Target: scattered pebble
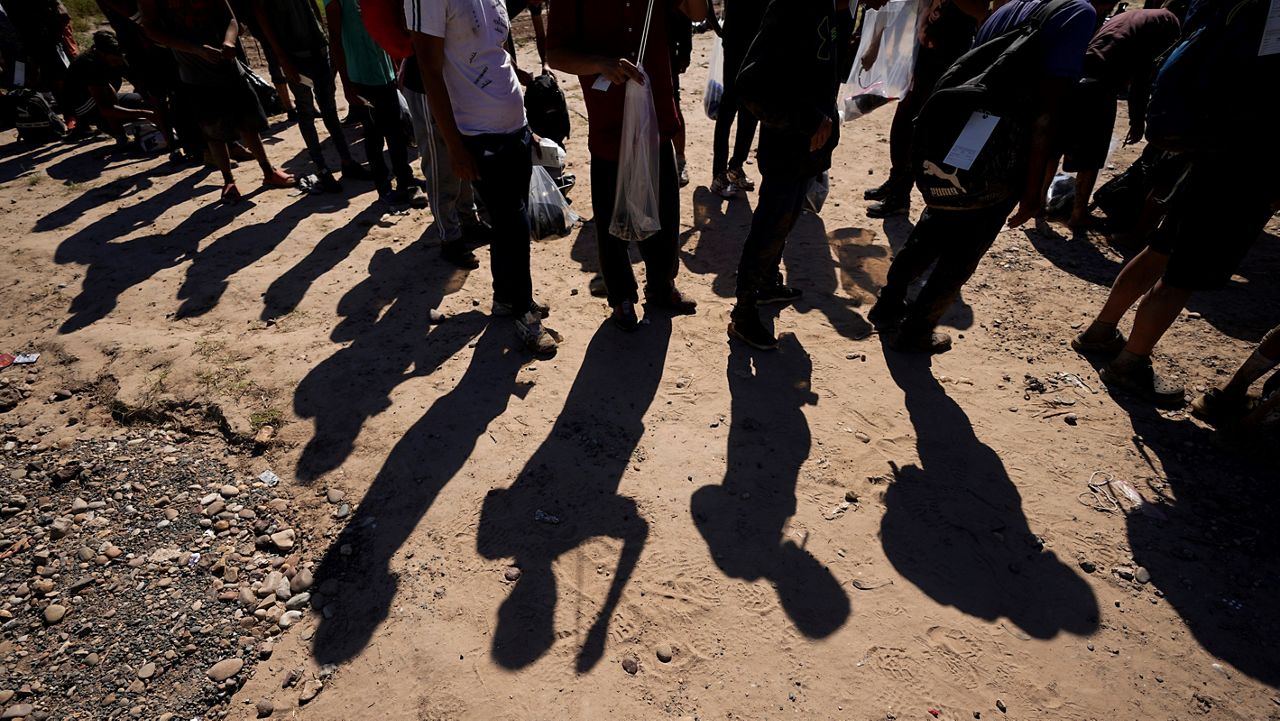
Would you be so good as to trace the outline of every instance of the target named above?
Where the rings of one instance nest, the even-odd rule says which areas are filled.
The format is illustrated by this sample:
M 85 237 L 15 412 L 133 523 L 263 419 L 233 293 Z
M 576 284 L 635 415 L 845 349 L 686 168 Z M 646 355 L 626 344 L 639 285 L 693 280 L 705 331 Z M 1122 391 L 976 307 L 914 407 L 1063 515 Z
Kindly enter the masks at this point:
M 627 655 L 622 660 L 621 664 L 623 669 L 627 674 L 634 675 L 638 673 L 639 669 L 639 659 L 633 655 Z
M 670 663 L 673 658 L 673 649 L 671 645 L 667 644 L 659 644 L 655 650 L 655 654 L 659 661 L 663 663 Z
M 222 660 L 210 667 L 206 673 L 209 678 L 216 683 L 220 683 L 227 680 L 240 672 L 244 665 L 244 661 L 237 657 L 233 657 Z

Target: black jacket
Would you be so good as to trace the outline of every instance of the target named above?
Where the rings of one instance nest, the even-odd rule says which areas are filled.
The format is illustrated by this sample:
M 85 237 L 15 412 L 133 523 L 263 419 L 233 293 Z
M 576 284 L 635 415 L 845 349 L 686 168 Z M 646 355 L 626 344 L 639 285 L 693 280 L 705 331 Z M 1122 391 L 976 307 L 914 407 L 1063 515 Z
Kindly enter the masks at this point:
M 830 167 L 831 153 L 838 141 L 839 121 L 836 105 L 839 83 L 839 17 L 832 0 L 770 0 L 760 30 L 752 44 L 737 78 L 737 90 L 743 103 L 763 124 L 759 154 L 761 174 L 786 174 L 799 177 L 816 175 Z M 832 121 L 831 137 L 825 147 L 816 152 L 809 153 L 809 142 L 826 117 Z

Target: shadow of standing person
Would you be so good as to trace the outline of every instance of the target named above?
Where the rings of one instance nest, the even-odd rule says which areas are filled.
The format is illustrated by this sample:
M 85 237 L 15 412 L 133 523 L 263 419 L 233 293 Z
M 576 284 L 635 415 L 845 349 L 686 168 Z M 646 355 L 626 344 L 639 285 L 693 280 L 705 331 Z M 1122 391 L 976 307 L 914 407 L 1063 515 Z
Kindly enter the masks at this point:
M 643 420 L 661 381 L 671 333 L 671 320 L 662 314 L 645 314 L 651 322 L 635 335 L 623 335 L 607 321 L 596 331 L 555 426 L 509 488 L 491 490 L 484 501 L 477 539 L 478 552 L 487 559 L 512 558 L 522 574 L 499 610 L 492 651 L 493 659 L 506 669 L 524 668 L 542 656 L 555 640 L 554 613 L 558 597 L 553 567 L 555 560 L 597 535 L 621 540 L 623 548 L 605 600 L 581 647 L 576 664 L 579 673 L 592 669 L 603 655 L 608 626 L 648 536 L 648 524 L 639 514 L 634 500 L 617 494 L 619 484 L 645 431 Z
M 705 539 L 717 566 L 728 576 L 749 581 L 765 578 L 775 585 L 784 610 L 802 633 L 811 638 L 825 638 L 840 628 L 851 613 L 850 601 L 833 574 L 802 546 L 783 538 L 788 520 L 796 511 L 795 489 L 800 470 L 811 449 L 811 432 L 802 408 L 818 403 L 818 397 L 811 389 L 812 360 L 795 336 L 783 335 L 777 352 L 756 352 L 739 343 L 731 343 L 727 372 L 732 401 L 726 472 L 722 485 L 706 485 L 694 493 L 690 507 L 696 526 Z
M 886 351 L 886 362 L 895 383 L 904 391 L 906 406 L 916 433 L 920 466 L 894 467 L 895 479 L 885 495 L 886 509 L 880 534 L 886 555 L 897 571 L 937 602 L 990 622 L 1005 617 L 1027 634 L 1038 639 L 1054 638 L 1061 630 L 1083 636 L 1097 630 L 1100 610 L 1088 584 L 1033 535 L 1021 506 L 1021 498 L 999 455 L 977 437 L 968 417 L 931 374 L 929 359 Z
M 457 475 L 474 452 L 476 442 L 493 420 L 504 412 L 512 395 L 524 396 L 530 386 L 518 382 L 516 376 L 528 355 L 508 348 L 509 330 L 504 323 L 501 328 L 487 327 L 477 341 L 471 363 L 455 387 L 440 399 L 398 440 L 347 525 L 329 547 L 314 574 L 325 604 L 333 603 L 335 612 L 323 614 L 312 643 L 313 657 L 318 664 L 347 662 L 365 648 L 379 625 L 386 619 L 400 580 L 390 567 L 391 559 L 410 536 L 447 483 Z M 466 326 L 481 319 L 478 313 L 451 319 L 450 324 Z

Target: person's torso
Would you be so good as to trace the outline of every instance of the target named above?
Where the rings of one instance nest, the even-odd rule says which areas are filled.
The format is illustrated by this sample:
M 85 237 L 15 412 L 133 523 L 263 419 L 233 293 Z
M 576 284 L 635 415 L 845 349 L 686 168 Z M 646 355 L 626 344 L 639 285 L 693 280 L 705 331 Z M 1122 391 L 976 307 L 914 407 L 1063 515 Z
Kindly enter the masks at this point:
M 1085 76 L 1106 81 L 1118 88 L 1137 72 L 1150 67 L 1156 58 L 1175 43 L 1181 29 L 1176 15 L 1166 9 L 1151 10 L 1133 10 L 1115 16 L 1102 27 L 1090 42 L 1085 58 Z
M 725 0 L 723 24 L 723 42 L 727 47 L 745 52 L 759 30 L 769 0 Z
M 395 81 L 395 70 L 390 58 L 367 32 L 362 19 L 359 0 L 327 0 L 327 2 L 340 2 L 342 16 L 342 46 L 346 59 L 348 74 L 353 82 L 366 85 L 384 85 Z
M 96 87 L 105 87 L 113 92 L 118 91 L 123 82 L 123 76 L 121 71 L 111 66 L 91 51 L 80 55 L 70 64 L 64 84 L 64 99 L 70 107 L 71 112 L 78 115 L 88 112 L 94 105 L 92 89 Z
M 324 50 L 327 45 L 327 39 L 322 28 L 317 8 L 312 0 L 254 0 L 261 3 L 275 36 L 286 52 L 308 54 Z
M 1084 52 L 1095 29 L 1096 12 L 1091 4 L 1085 0 L 1071 0 L 1060 7 L 1042 23 L 1039 34 L 1040 75 L 1078 79 L 1083 71 Z M 978 30 L 973 45 L 977 47 L 1033 21 L 1035 12 L 1053 0 L 1010 0 L 989 17 Z
M 510 22 L 504 0 L 436 0 L 444 3 L 446 20 L 444 49 L 446 58 L 445 79 L 453 98 L 454 114 L 461 130 L 467 134 L 485 134 L 514 132 L 524 126 L 525 120 L 522 96 L 510 57 L 504 46 L 510 31 Z

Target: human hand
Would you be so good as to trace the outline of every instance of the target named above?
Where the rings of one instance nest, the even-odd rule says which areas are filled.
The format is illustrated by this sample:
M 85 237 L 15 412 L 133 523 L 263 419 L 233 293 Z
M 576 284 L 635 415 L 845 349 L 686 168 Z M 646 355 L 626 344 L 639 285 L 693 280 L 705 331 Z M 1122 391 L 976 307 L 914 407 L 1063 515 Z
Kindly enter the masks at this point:
M 1007 224 L 1009 228 L 1016 228 L 1021 226 L 1028 221 L 1041 215 L 1044 208 L 1044 197 L 1037 195 L 1033 197 L 1029 196 L 1022 199 L 1013 215 L 1008 219 Z
M 643 75 L 635 64 L 625 58 L 609 59 L 600 60 L 598 67 L 598 74 L 604 77 L 614 84 L 623 85 L 629 80 L 634 80 L 638 83 L 643 84 Z
M 468 149 L 460 144 L 449 144 L 447 148 L 452 171 L 457 178 L 464 182 L 473 182 L 480 179 L 480 172 L 474 158 Z
M 823 148 L 831 137 L 833 126 L 831 119 L 824 116 L 822 122 L 817 130 L 812 137 L 809 148 L 810 152 L 815 152 Z
M 1143 120 L 1139 119 L 1135 119 L 1130 121 L 1130 128 L 1128 133 L 1124 140 L 1124 145 L 1132 145 L 1141 141 L 1145 133 L 1145 124 Z

